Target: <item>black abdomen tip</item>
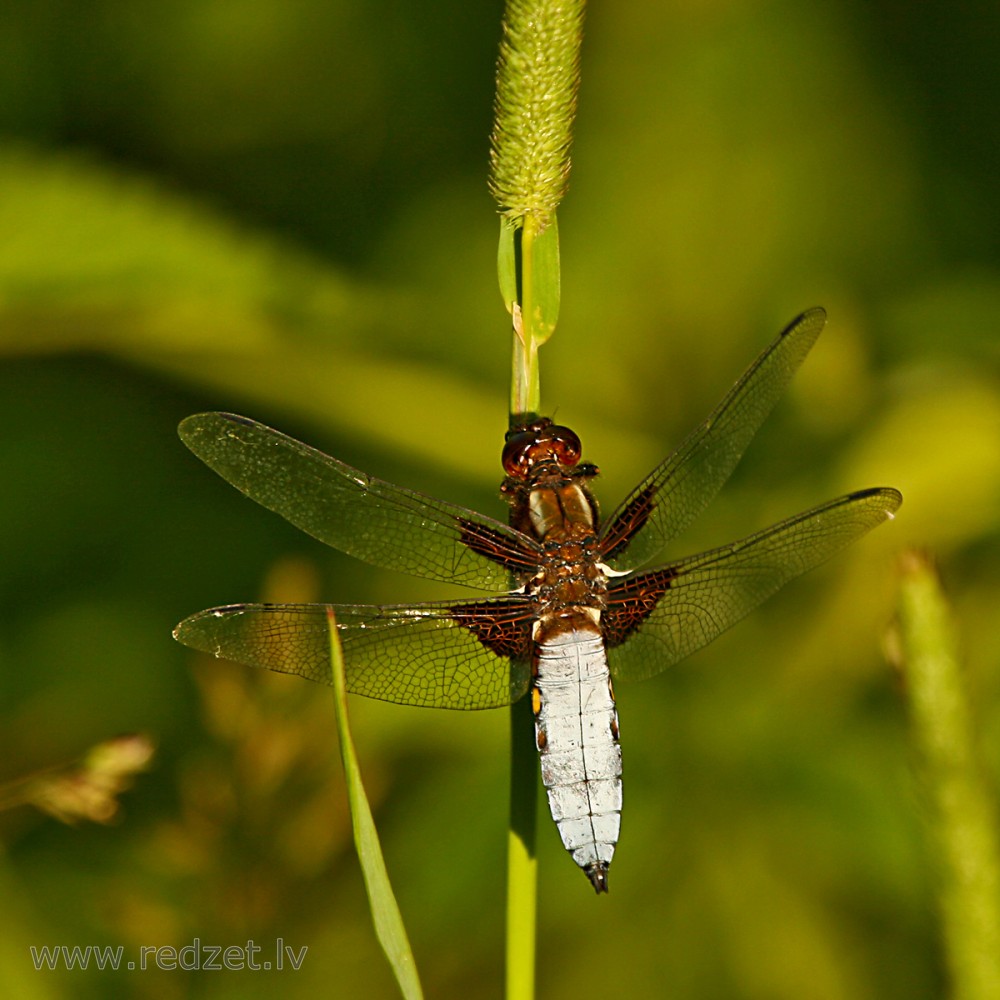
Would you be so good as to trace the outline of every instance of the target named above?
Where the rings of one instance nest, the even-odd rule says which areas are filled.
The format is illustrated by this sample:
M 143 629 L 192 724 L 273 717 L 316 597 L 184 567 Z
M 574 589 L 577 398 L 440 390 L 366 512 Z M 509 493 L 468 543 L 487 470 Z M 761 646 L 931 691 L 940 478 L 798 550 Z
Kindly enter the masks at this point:
M 608 865 L 605 863 L 593 863 L 585 869 L 585 873 L 591 882 L 598 894 L 608 892 L 608 884 L 607 879 Z

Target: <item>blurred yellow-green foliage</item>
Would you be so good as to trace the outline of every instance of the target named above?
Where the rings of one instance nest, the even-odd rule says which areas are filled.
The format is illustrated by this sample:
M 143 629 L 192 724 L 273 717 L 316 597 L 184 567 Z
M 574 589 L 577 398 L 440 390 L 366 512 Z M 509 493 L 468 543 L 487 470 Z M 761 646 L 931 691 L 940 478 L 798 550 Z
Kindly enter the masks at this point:
M 26 806 L 0 813 L 0 984 L 16 997 L 392 997 L 395 989 L 373 937 L 346 816 L 328 691 L 196 657 L 169 638 L 175 621 L 208 605 L 260 598 L 374 602 L 445 597 L 441 587 L 373 571 L 324 548 L 240 496 L 186 453 L 174 434 L 179 418 L 203 408 L 243 411 L 391 480 L 495 514 L 511 345 L 494 273 L 497 222 L 484 182 L 500 4 L 245 0 L 12 1 L 0 29 L 0 784 L 73 759 L 118 733 L 146 732 L 158 746 L 151 770 L 136 776 L 113 825 L 65 824 Z M 543 404 L 577 429 L 604 474 L 601 495 L 611 505 L 694 426 L 787 319 L 814 303 L 827 307 L 831 325 L 725 492 L 674 554 L 726 541 L 841 491 L 893 484 L 907 497 L 899 519 L 779 597 L 708 650 L 643 687 L 619 687 L 627 805 L 608 898 L 596 899 L 542 813 L 539 992 L 553 998 L 934 998 L 946 989 L 932 885 L 899 695 L 878 648 L 893 605 L 895 551 L 911 543 L 937 551 L 957 612 L 986 762 L 995 783 L 1000 745 L 1000 364 L 999 8 L 993 3 L 624 2 L 591 7 L 571 187 L 560 213 L 564 279 L 560 328 L 542 356 Z M 353 700 L 354 737 L 428 997 L 495 997 L 501 995 L 507 716 L 429 712 Z M 277 939 L 308 952 L 300 972 L 33 972 L 29 946 L 122 945 L 129 961 L 145 946 L 258 944 L 266 961 Z

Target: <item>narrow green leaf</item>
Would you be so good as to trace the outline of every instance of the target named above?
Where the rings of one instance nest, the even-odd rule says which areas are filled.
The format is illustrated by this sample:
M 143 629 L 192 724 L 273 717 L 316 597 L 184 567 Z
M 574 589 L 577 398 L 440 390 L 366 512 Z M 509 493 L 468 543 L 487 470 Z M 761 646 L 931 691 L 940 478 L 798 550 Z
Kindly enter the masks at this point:
M 356 848 L 361 865 L 376 934 L 392 968 L 402 994 L 406 1000 L 421 1000 L 423 995 L 402 917 L 392 890 L 370 808 L 364 792 L 355 750 L 349 728 L 342 652 L 336 631 L 336 623 L 331 609 L 328 614 L 331 643 L 331 656 L 335 706 L 341 755 L 344 768 Z
M 498 276 L 501 294 L 506 308 L 508 312 L 513 312 L 514 303 L 518 301 L 517 251 L 518 227 L 502 216 L 500 227 L 500 236 L 498 250 Z
M 526 225 L 502 219 L 498 251 L 498 275 L 501 293 L 508 312 L 513 312 L 514 303 L 530 309 L 530 315 L 526 316 L 526 332 L 540 347 L 554 331 L 559 316 L 561 284 L 559 237 L 557 217 L 553 212 L 545 229 L 538 229 L 533 221 Z
M 937 577 L 927 558 L 911 552 L 904 561 L 899 608 L 900 659 L 906 682 L 912 734 L 921 786 L 928 799 L 929 829 L 937 855 L 939 897 L 946 953 L 951 975 L 953 1000 L 996 1000 L 1000 995 L 1000 848 L 998 844 L 997 805 L 977 754 L 968 694 L 957 654 L 953 623 Z
M 532 336 L 539 347 L 546 342 L 554 331 L 559 316 L 561 283 L 560 272 L 559 234 L 556 214 L 553 212 L 546 227 L 534 235 L 530 264 L 532 269 L 531 284 L 533 295 L 533 309 L 531 319 Z
M 539 411 L 540 403 L 540 383 L 538 365 L 538 350 L 554 333 L 560 305 L 560 259 L 557 217 L 553 212 L 546 227 L 542 228 L 534 217 L 527 217 L 513 236 L 515 281 L 517 294 L 517 308 L 513 310 L 514 325 L 511 413 L 520 414 Z M 501 254 L 506 251 L 501 242 Z

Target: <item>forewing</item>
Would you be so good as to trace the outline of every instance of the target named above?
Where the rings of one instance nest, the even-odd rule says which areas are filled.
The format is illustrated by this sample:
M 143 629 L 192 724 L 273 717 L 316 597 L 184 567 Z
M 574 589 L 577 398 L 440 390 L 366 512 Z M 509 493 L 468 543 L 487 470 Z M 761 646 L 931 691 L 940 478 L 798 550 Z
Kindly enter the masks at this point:
M 620 578 L 609 587 L 607 608 L 602 614 L 610 666 L 615 676 L 624 679 L 648 678 L 711 642 L 792 579 L 813 568 L 894 515 L 903 499 L 897 490 L 878 488 L 847 495 L 795 516 L 744 539 L 661 568 Z
M 243 493 L 324 543 L 379 567 L 489 591 L 509 590 L 511 573 L 518 575 L 532 572 L 539 562 L 539 548 L 533 540 L 493 518 L 385 482 L 355 469 L 269 427 L 243 417 L 224 413 L 205 413 L 185 418 L 178 429 L 183 442 L 205 463 Z
M 825 310 L 816 307 L 797 317 L 755 361 L 707 419 L 690 435 L 684 443 L 636 487 L 603 526 L 601 538 L 605 561 L 615 569 L 636 569 L 655 556 L 703 511 L 729 477 L 749 443 L 781 395 L 826 323 Z
M 331 684 L 330 645 L 328 610 L 332 606 L 344 655 L 348 692 L 403 705 L 470 710 L 500 707 L 514 702 L 526 692 L 530 677 L 531 607 L 515 596 L 467 603 L 431 603 L 407 606 L 300 605 L 296 604 L 243 604 L 206 610 L 183 620 L 174 631 L 175 638 L 194 649 L 245 664 Z

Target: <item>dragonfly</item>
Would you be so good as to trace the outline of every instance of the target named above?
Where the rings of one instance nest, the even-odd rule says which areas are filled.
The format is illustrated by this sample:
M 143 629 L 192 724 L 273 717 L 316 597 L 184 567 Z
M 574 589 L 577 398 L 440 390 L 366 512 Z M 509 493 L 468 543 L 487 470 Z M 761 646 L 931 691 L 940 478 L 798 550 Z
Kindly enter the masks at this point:
M 894 515 L 903 499 L 894 488 L 870 488 L 838 497 L 727 545 L 647 567 L 705 508 L 723 485 L 825 325 L 826 313 L 817 307 L 798 316 L 756 359 L 706 420 L 632 490 L 609 517 L 602 518 L 591 488 L 599 468 L 583 459 L 580 438 L 569 428 L 533 413 L 513 422 L 504 439 L 502 496 L 508 506 L 508 523 L 371 476 L 247 417 L 214 411 L 181 421 L 179 435 L 194 454 L 240 491 L 325 544 L 375 566 L 479 590 L 467 600 L 390 605 L 240 603 L 205 610 L 183 620 L 173 632 L 179 642 L 218 657 L 331 685 L 329 608 L 342 646 L 348 692 L 399 704 L 461 710 L 505 707 L 530 694 L 542 780 L 562 842 L 598 893 L 607 892 L 609 867 L 619 838 L 622 803 L 622 760 L 613 682 L 648 679 L 712 641 L 793 578 L 810 570 Z

